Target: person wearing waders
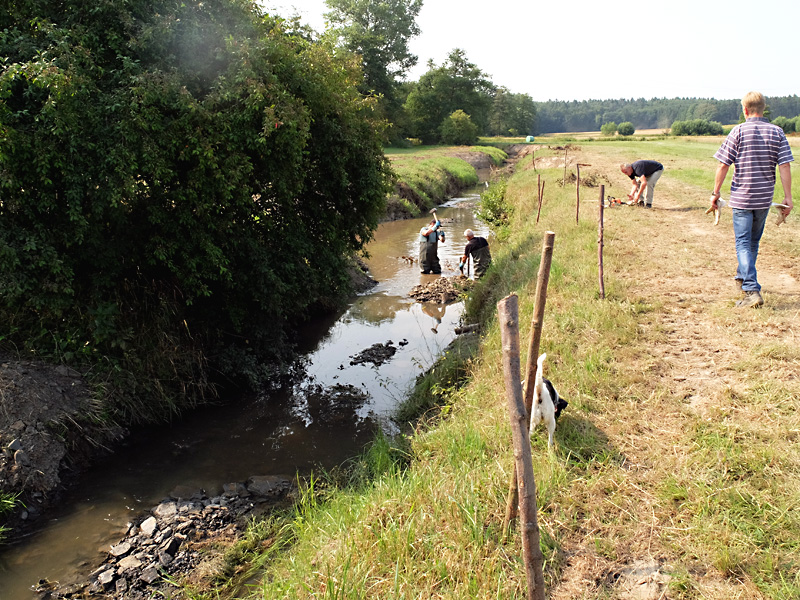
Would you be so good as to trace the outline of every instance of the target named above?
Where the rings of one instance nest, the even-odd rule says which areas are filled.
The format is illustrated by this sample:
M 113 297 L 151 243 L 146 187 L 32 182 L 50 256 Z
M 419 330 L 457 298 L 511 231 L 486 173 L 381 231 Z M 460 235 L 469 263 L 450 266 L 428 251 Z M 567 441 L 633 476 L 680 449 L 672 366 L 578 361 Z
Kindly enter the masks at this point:
M 491 263 L 491 256 L 488 243 L 486 239 L 479 236 L 475 236 L 471 229 L 466 229 L 464 235 L 468 241 L 465 247 L 464 256 L 460 259 L 459 268 L 463 270 L 463 266 L 466 264 L 468 257 L 472 257 L 474 276 L 476 280 L 482 277 Z
M 422 274 L 441 274 L 441 268 L 438 256 L 438 243 L 440 239 L 444 243 L 444 232 L 440 230 L 441 223 L 435 216 L 428 225 L 421 228 L 419 242 L 419 263 Z

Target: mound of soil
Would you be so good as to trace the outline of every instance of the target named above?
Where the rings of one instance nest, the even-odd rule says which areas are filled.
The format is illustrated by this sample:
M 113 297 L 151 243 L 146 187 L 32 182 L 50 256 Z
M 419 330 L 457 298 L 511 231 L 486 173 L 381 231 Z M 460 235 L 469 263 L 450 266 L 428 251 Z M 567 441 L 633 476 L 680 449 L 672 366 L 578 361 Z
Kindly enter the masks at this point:
M 89 417 L 94 412 L 88 387 L 81 374 L 67 367 L 13 359 L 6 355 L 0 355 L 0 475 L 0 490 L 5 493 L 18 494 L 21 502 L 14 513 L 8 516 L 7 521 L 14 529 L 16 534 L 24 533 L 58 497 L 65 487 L 64 479 L 80 471 L 92 457 L 103 451 L 106 446 L 123 435 L 123 429 L 98 424 Z
M 420 302 L 431 302 L 439 304 L 448 304 L 457 300 L 461 294 L 472 286 L 473 281 L 462 275 L 450 278 L 441 277 L 414 287 L 409 294 L 410 297 Z

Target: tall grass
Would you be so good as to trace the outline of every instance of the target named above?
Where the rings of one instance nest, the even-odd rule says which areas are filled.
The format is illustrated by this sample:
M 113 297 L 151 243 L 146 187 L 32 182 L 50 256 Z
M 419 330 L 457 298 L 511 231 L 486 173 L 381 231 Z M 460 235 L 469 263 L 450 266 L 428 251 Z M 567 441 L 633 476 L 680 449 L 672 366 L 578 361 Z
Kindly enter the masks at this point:
M 1 544 L 8 534 L 10 530 L 3 522 L 5 516 L 13 511 L 19 503 L 18 494 L 11 494 L 0 491 L 0 542 Z

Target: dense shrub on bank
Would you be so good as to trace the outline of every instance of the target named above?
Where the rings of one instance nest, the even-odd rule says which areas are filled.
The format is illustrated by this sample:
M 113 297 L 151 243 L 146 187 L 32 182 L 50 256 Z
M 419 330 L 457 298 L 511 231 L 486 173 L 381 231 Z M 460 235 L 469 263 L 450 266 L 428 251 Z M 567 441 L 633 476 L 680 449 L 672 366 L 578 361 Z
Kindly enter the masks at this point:
M 90 365 L 119 396 L 109 411 L 128 420 L 151 419 L 203 398 L 215 373 L 255 380 L 266 359 L 281 353 L 289 325 L 321 301 L 346 291 L 348 261 L 370 238 L 384 207 L 390 173 L 370 103 L 356 92 L 361 75 L 357 60 L 306 40 L 303 32 L 285 31 L 286 24 L 263 15 L 247 0 L 188 3 L 142 0 L 47 3 L 25 0 L 0 7 L 0 220 L 0 340 L 25 353 Z M 155 397 L 159 402 L 140 405 L 134 399 Z
M 723 128 L 721 123 L 704 119 L 696 119 L 685 121 L 675 121 L 671 127 L 671 134 L 682 136 L 717 135 L 723 135 Z

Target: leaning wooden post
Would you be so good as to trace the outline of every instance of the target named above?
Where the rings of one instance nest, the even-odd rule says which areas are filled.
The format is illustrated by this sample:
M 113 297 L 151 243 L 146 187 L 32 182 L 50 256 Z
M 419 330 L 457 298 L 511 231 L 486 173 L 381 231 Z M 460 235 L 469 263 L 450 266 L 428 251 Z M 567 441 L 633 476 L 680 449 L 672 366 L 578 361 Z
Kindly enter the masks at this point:
M 538 175 L 537 182 L 538 207 L 537 214 L 536 223 L 538 223 L 541 210 L 543 193 L 543 188 L 541 180 L 541 175 Z
M 532 155 L 532 162 L 534 171 L 537 171 L 535 163 L 535 149 L 533 149 L 531 153 Z
M 531 326 L 525 375 L 524 401 L 528 424 L 530 419 L 537 366 L 546 300 L 554 243 L 555 233 L 549 230 L 544 236 L 536 289 L 534 300 L 534 309 Z M 509 485 L 504 525 L 504 530 L 507 534 L 511 521 L 516 517 L 518 505 L 518 488 L 516 466 Z
M 512 293 L 497 304 L 500 323 L 503 352 L 503 365 L 506 394 L 512 430 L 516 471 L 520 473 L 519 482 L 520 514 L 524 525 L 522 529 L 522 545 L 528 589 L 526 597 L 530 600 L 544 600 L 543 555 L 540 546 L 540 537 L 537 517 L 536 488 L 532 463 L 531 449 L 527 429 L 527 415 L 524 404 L 520 380 L 519 329 L 518 314 L 518 297 Z
M 564 171 L 564 173 L 562 181 L 562 186 L 563 188 L 566 184 L 567 163 L 568 165 L 567 155 L 568 149 L 565 145 Z
M 599 292 L 601 300 L 605 298 L 604 281 L 603 256 L 604 236 L 604 185 L 600 184 L 599 211 L 599 221 L 598 244 L 599 281 Z

